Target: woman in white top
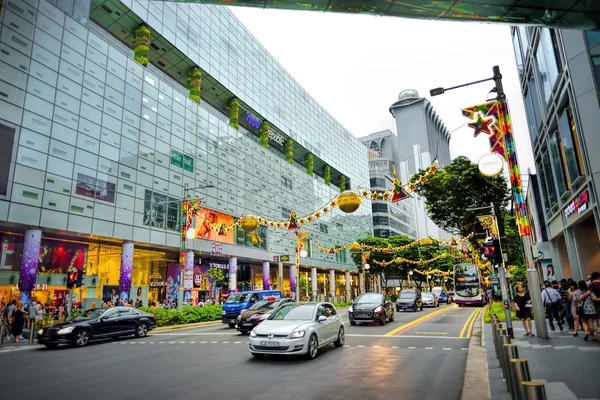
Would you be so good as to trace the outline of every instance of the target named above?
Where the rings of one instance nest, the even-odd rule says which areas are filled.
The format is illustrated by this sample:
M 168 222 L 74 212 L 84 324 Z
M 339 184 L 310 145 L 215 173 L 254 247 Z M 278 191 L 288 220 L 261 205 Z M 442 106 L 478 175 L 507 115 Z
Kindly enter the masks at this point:
M 580 297 L 588 291 L 588 286 L 584 280 L 578 282 L 578 288 L 572 296 L 573 300 L 572 302 L 574 310 L 573 315 L 578 317 L 584 329 L 585 335 L 584 340 L 587 341 L 591 335 L 593 341 L 597 340 L 594 330 L 594 321 L 597 317 L 597 315 L 593 300 L 595 296 L 593 293 L 581 302 L 579 300 Z M 572 335 L 577 336 L 577 331 Z

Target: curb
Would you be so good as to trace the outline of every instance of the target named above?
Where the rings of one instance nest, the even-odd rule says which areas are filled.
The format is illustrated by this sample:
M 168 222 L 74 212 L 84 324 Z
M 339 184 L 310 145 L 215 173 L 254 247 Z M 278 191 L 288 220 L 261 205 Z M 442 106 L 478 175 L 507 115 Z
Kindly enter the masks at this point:
M 210 321 L 197 323 L 193 323 L 181 325 L 174 325 L 162 327 L 157 328 L 152 330 L 152 332 L 162 332 L 174 330 L 192 329 L 193 328 L 209 326 L 214 326 L 222 324 L 221 319 L 216 321 Z
M 461 400 L 487 400 L 491 399 L 490 385 L 489 383 L 488 368 L 487 351 L 485 347 L 483 321 L 483 312 L 481 317 L 477 319 L 469 344 L 469 348 L 467 357 L 463 387 L 463 391 L 461 396 Z

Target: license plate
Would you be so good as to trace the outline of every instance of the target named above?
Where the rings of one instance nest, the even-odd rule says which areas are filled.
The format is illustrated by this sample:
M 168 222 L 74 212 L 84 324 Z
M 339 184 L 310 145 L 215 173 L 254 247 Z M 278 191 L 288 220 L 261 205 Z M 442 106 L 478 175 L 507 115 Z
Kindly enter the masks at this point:
M 261 346 L 274 347 L 278 347 L 280 343 L 276 342 L 261 341 L 260 344 Z
M 253 325 L 252 323 L 244 323 L 241 325 L 249 327 Z

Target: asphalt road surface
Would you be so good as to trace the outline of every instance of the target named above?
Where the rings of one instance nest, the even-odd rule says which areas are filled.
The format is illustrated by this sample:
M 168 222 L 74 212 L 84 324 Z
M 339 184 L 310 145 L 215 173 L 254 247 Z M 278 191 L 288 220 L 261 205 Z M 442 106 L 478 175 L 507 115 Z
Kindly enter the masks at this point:
M 2 398 L 93 399 L 154 399 L 173 400 L 181 398 L 208 399 L 293 399 L 312 400 L 335 399 L 459 399 L 462 390 L 466 360 L 473 323 L 481 308 L 443 306 L 416 312 L 395 312 L 395 321 L 382 326 L 371 324 L 352 326 L 346 323 L 346 345 L 340 349 L 331 345 L 321 350 L 316 360 L 308 361 L 297 357 L 274 356 L 258 359 L 252 357 L 248 350 L 247 337 L 221 324 L 200 328 L 154 333 L 143 339 L 122 339 L 118 341 L 96 343 L 80 349 L 62 346 L 54 350 L 37 348 L 0 351 L 0 374 L 2 383 Z

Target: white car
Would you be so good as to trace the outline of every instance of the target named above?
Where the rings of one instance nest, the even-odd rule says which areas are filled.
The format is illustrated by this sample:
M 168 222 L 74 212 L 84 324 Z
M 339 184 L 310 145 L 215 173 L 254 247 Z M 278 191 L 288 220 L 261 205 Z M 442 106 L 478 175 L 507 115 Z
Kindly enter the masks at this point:
M 252 355 L 256 357 L 273 354 L 297 355 L 304 355 L 309 359 L 314 359 L 317 355 L 318 349 L 332 343 L 337 347 L 343 346 L 345 341 L 345 332 L 342 317 L 331 303 L 321 302 L 323 303 L 305 303 L 299 304 L 295 303 L 283 305 L 276 310 L 264 321 L 251 331 L 249 339 L 249 349 Z

